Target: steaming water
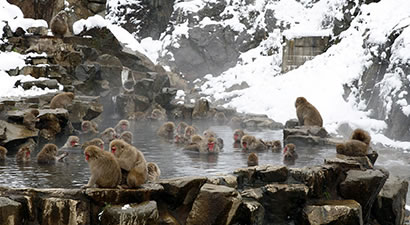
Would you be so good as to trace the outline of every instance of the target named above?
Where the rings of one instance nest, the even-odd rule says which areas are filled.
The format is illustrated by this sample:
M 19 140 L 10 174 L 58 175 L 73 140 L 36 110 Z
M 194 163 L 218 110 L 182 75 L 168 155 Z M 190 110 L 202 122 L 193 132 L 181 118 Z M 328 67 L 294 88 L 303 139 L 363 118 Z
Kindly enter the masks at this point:
M 206 176 L 232 173 L 235 169 L 247 166 L 247 154 L 238 149 L 233 148 L 233 129 L 226 126 L 212 126 L 211 128 L 217 135 L 223 139 L 225 144 L 224 151 L 218 154 L 201 154 L 187 151 L 183 151 L 181 147 L 163 141 L 156 136 L 155 131 L 159 125 L 147 124 L 131 124 L 131 129 L 134 134 L 134 145 L 143 152 L 147 161 L 156 162 L 159 166 L 161 170 L 161 178 L 170 178 L 186 176 Z M 36 152 L 32 154 L 32 160 L 25 164 L 17 164 L 14 159 L 14 155 L 8 155 L 8 159 L 4 162 L 0 164 L 0 169 L 1 185 L 16 187 L 57 188 L 77 188 L 87 183 L 90 175 L 88 165 L 85 161 L 81 150 L 76 151 L 71 151 L 65 162 L 61 162 L 51 165 L 38 165 L 35 160 Z M 379 155 L 376 165 L 381 166 L 389 170 L 390 174 L 398 176 L 405 179 L 410 180 L 410 154 L 404 152 L 399 150 L 391 150 L 383 149 L 378 151 Z M 301 148 L 300 145 L 297 149 L 299 157 L 296 162 L 292 167 L 299 167 L 323 164 L 324 158 L 331 158 L 335 156 L 335 148 Z M 279 165 L 283 165 L 281 153 L 274 153 L 270 151 L 257 152 L 259 159 L 259 165 L 268 164 Z M 283 136 L 283 130 L 266 130 L 264 131 L 245 131 L 248 133 L 265 140 L 282 140 Z M 203 131 L 205 127 L 197 125 Z M 408 197 L 407 203 L 410 202 Z

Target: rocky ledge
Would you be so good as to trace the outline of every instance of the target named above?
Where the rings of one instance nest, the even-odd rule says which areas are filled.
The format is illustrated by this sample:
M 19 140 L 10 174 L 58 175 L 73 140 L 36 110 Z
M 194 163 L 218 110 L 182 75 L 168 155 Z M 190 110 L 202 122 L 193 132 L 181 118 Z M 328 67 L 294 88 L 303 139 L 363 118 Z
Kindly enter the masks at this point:
M 326 164 L 302 168 L 290 168 L 280 165 L 266 165 L 238 169 L 231 174 L 212 177 L 186 177 L 171 179 L 163 179 L 155 183 L 145 184 L 137 189 L 48 189 L 0 187 L 0 224 L 160 224 L 352 224 L 404 224 L 405 206 L 408 182 L 395 177 L 390 177 L 388 172 L 380 168 L 368 169 L 355 165 L 356 158 L 326 159 Z

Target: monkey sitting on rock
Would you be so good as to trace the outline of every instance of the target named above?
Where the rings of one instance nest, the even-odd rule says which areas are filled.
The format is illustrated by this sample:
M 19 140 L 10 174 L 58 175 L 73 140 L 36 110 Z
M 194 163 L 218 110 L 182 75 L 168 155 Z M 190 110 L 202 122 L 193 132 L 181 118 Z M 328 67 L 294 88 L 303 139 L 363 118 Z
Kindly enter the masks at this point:
M 298 97 L 295 102 L 296 111 L 298 120 L 299 122 L 299 126 L 317 126 L 322 127 L 323 125 L 323 121 L 321 116 L 318 110 L 303 97 Z
M 361 129 L 355 129 L 352 134 L 350 140 L 343 142 L 345 143 L 337 144 L 336 147 L 336 152 L 343 155 L 350 156 L 366 156 L 368 153 L 369 146 L 370 144 L 371 138 L 368 132 Z

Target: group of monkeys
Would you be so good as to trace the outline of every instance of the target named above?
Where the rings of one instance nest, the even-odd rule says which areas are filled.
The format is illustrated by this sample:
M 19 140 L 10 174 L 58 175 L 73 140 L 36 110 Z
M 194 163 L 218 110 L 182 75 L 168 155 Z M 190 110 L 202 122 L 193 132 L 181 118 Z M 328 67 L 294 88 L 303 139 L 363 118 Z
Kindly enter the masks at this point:
M 51 163 L 63 160 L 67 156 L 70 149 L 80 148 L 80 138 L 85 141 L 81 146 L 84 152 L 85 158 L 89 165 L 91 174 L 89 181 L 83 188 L 93 187 L 108 188 L 122 187 L 127 188 L 135 188 L 148 181 L 158 180 L 161 173 L 160 169 L 156 163 L 146 161 L 143 153 L 132 145 L 133 133 L 129 131 L 130 124 L 128 120 L 122 120 L 113 128 L 107 128 L 101 133 L 97 132 L 98 125 L 91 121 L 82 121 L 80 137 L 70 135 L 61 150 L 55 144 L 47 143 L 36 156 L 38 163 Z M 169 121 L 162 124 L 156 132 L 159 137 L 182 146 L 184 150 L 210 154 L 218 153 L 224 148 L 224 142 L 211 130 L 206 130 L 199 136 L 197 128 L 184 122 L 179 122 L 177 126 Z M 249 152 L 247 166 L 258 166 L 258 157 L 256 152 L 270 149 L 275 152 L 280 152 L 282 148 L 280 140 L 264 141 L 246 133 L 240 129 L 236 129 L 233 134 L 234 148 L 240 148 L 244 151 Z M 336 153 L 350 156 L 363 156 L 367 155 L 371 139 L 369 134 L 361 129 L 356 129 L 349 140 L 336 145 Z M 323 121 L 318 110 L 303 97 L 298 97 L 295 102 L 296 112 L 300 126 L 317 126 L 322 127 Z M 50 108 L 66 108 L 74 98 L 74 94 L 69 91 L 55 95 L 50 103 Z M 293 164 L 298 157 L 295 144 L 288 143 L 283 150 L 283 159 L 286 164 Z M 35 143 L 24 145 L 19 149 L 15 157 L 17 162 L 25 162 L 30 160 L 30 156 Z M 32 109 L 24 115 L 23 124 L 29 129 L 34 129 L 40 112 L 36 109 Z M 158 109 L 152 111 L 151 117 L 159 121 L 165 120 L 164 114 Z M 7 149 L 0 145 L 0 160 L 5 160 Z M 57 155 L 59 149 L 64 153 Z M 109 151 L 104 151 L 107 146 Z

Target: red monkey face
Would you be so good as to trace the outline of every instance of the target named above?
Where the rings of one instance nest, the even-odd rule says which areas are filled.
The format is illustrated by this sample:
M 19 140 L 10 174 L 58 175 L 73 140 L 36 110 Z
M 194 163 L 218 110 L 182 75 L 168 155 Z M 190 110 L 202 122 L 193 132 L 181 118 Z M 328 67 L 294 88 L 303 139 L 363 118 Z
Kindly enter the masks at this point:
M 116 146 L 112 146 L 111 149 L 111 151 L 114 155 L 117 149 Z
M 71 141 L 71 146 L 74 147 L 79 145 L 80 144 L 76 141 Z
M 87 162 L 88 161 L 90 156 L 87 154 L 85 154 L 85 158 Z
M 214 147 L 215 143 L 213 142 L 209 142 L 208 144 L 208 148 L 210 152 L 213 152 L 214 151 Z
M 283 151 L 283 155 L 284 154 L 288 151 L 288 147 L 286 145 Z

